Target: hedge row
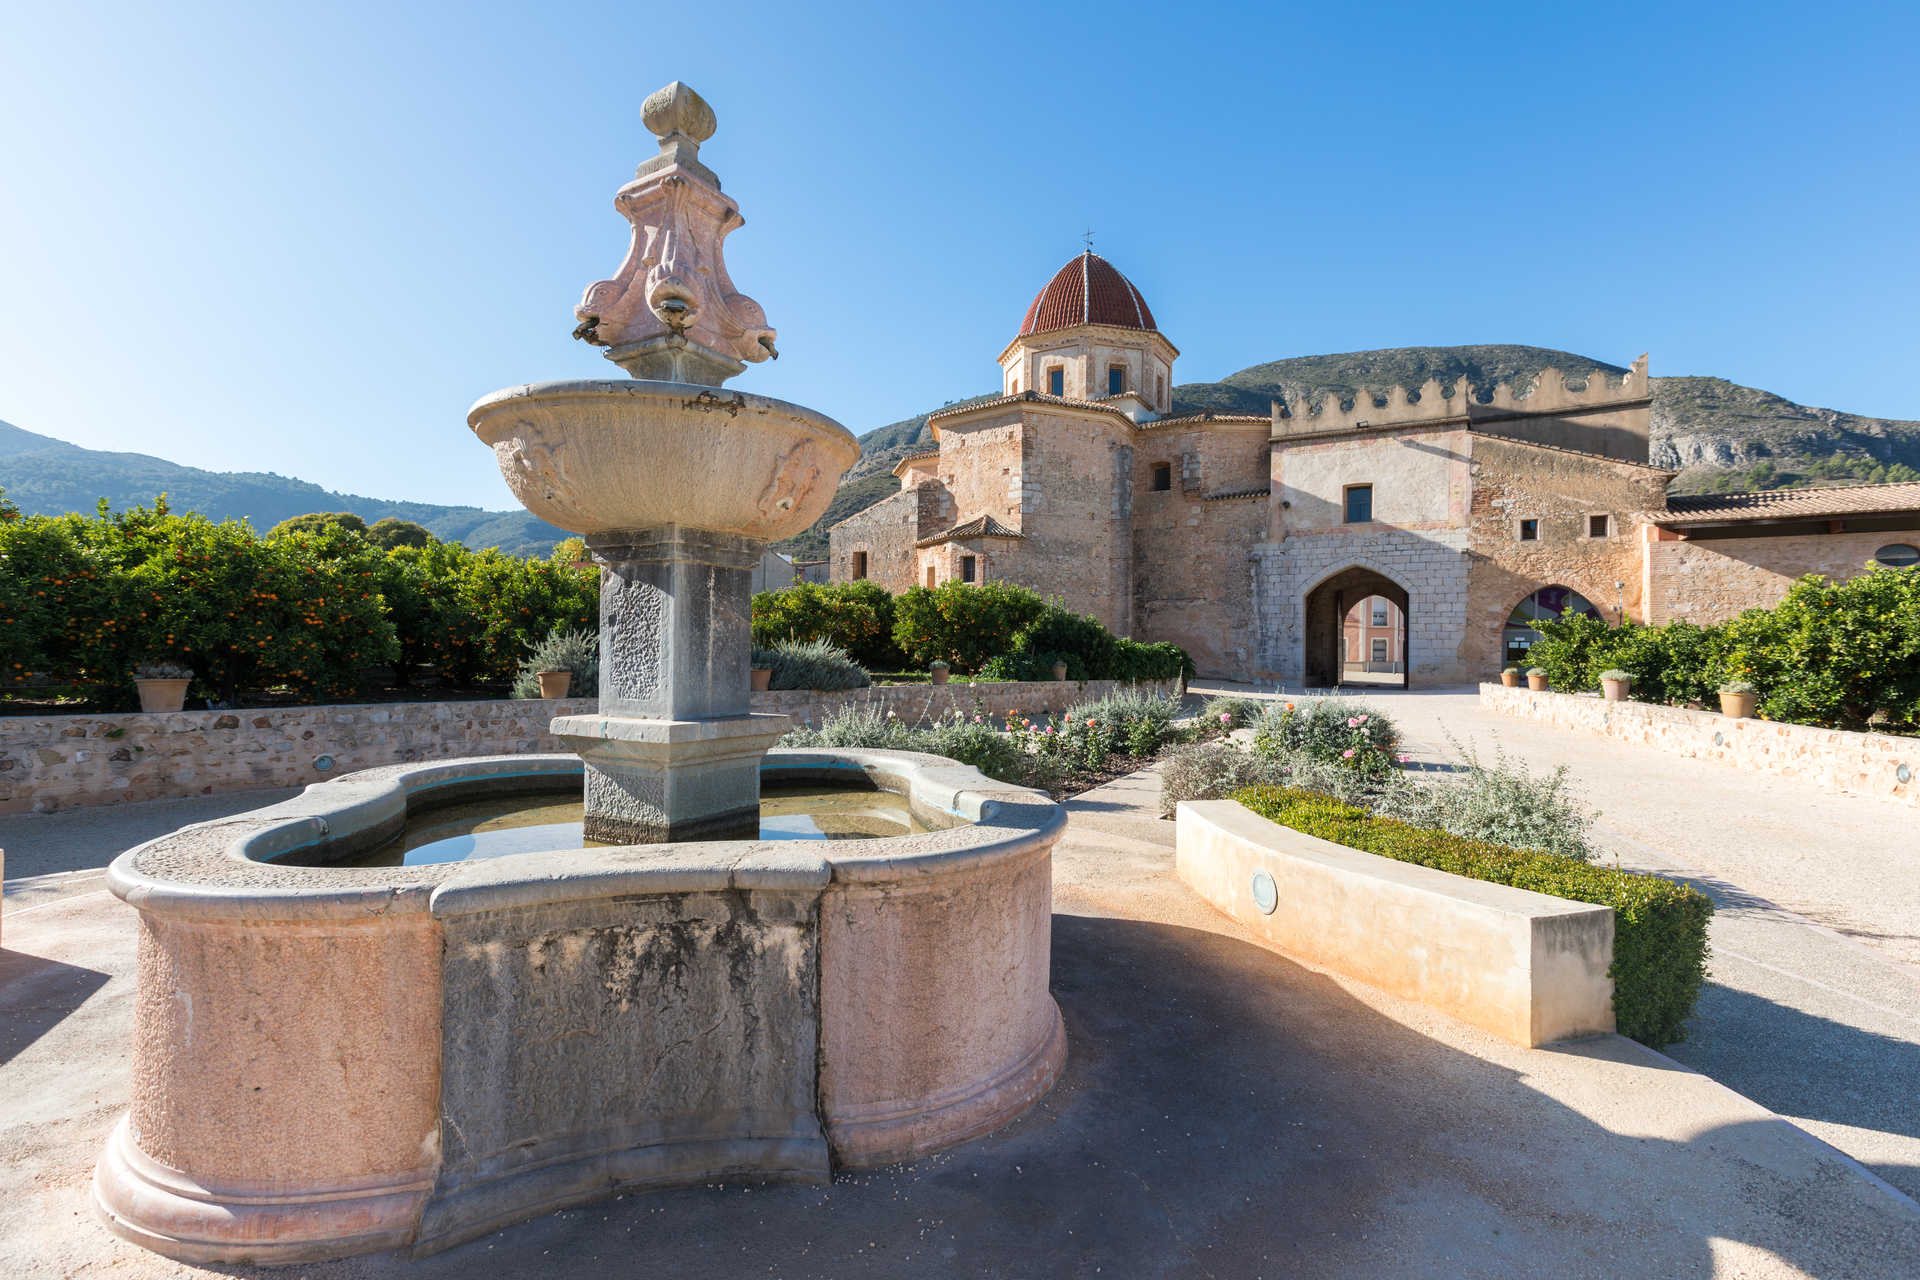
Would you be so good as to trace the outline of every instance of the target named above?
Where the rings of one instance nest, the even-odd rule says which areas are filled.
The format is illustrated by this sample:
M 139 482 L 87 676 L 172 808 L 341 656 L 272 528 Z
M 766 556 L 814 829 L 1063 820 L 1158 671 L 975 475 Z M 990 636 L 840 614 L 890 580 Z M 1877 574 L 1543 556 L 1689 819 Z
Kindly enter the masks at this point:
M 1351 848 L 1476 879 L 1613 908 L 1615 915 L 1614 959 L 1608 972 L 1614 983 L 1614 1009 L 1619 1033 L 1656 1048 L 1684 1038 L 1683 1024 L 1692 1011 L 1706 975 L 1707 925 L 1714 905 L 1695 887 L 1653 875 L 1625 872 L 1551 854 L 1528 852 L 1379 818 L 1325 795 L 1267 785 L 1241 791 L 1233 797 L 1252 811 L 1279 824 Z
M 1114 635 L 1096 619 L 1075 614 L 1029 589 L 1005 582 L 970 584 L 952 581 L 933 588 L 915 587 L 896 597 L 877 584 L 864 582 L 826 585 L 805 583 L 780 591 L 759 593 L 753 600 L 753 642 L 764 647 L 788 640 L 826 640 L 842 648 L 867 670 L 893 670 L 945 661 L 954 672 L 1002 680 L 1048 680 L 1057 661 L 1066 665 L 1069 679 L 1162 680 L 1193 674 L 1192 663 L 1182 648 L 1168 643 L 1145 644 Z
M 1627 623 L 1617 628 L 1589 615 L 1571 613 L 1534 624 L 1542 637 L 1529 651 L 1529 660 L 1544 669 L 1552 686 L 1569 691 L 1596 689 L 1602 671 L 1616 667 L 1632 676 L 1631 697 L 1657 703 L 1711 702 L 1723 683 L 1748 680 L 1758 688 L 1760 715 L 1778 721 L 1860 730 L 1876 719 L 1893 727 L 1920 726 L 1920 567 L 1876 566 L 1839 584 L 1813 574 L 1798 580 L 1776 607 L 1750 610 L 1727 622 L 1703 627 L 1681 621 L 1653 627 Z
M 530 646 L 556 628 L 592 627 L 597 616 L 597 575 L 563 560 L 527 560 L 440 541 L 381 549 L 366 532 L 323 522 L 262 537 L 243 521 L 216 522 L 169 512 L 163 497 L 154 507 L 93 516 L 24 517 L 0 501 L 0 688 L 18 688 L 35 679 L 75 690 L 105 709 L 134 706 L 133 668 L 149 662 L 183 662 L 194 671 L 189 696 L 234 703 L 248 692 L 279 688 L 305 698 L 341 697 L 354 693 L 368 668 L 390 667 L 401 684 L 418 668 L 432 666 L 451 686 L 510 681 Z

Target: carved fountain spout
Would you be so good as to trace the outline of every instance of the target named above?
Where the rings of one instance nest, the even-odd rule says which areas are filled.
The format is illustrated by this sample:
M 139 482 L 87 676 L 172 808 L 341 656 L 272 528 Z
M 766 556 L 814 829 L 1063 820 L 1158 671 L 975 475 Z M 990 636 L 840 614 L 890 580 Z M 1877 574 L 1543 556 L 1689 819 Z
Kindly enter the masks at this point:
M 598 715 L 558 717 L 552 728 L 586 763 L 586 827 L 589 838 L 620 843 L 730 837 L 757 832 L 759 763 L 789 721 L 749 711 L 750 581 L 767 543 L 800 532 L 823 514 L 859 446 L 842 425 L 805 408 L 765 397 L 714 390 L 753 363 L 773 357 L 775 333 L 759 304 L 735 289 L 724 264 L 723 239 L 745 220 L 697 153 L 716 128 L 713 111 L 691 88 L 677 81 L 647 97 L 641 115 L 661 147 L 619 191 L 614 204 L 633 227 L 629 250 L 615 277 L 590 285 L 577 309 L 577 336 L 602 347 L 633 379 L 534 384 L 496 392 L 470 409 L 468 424 L 489 444 L 514 495 L 535 515 L 582 536 L 601 565 L 601 683 Z

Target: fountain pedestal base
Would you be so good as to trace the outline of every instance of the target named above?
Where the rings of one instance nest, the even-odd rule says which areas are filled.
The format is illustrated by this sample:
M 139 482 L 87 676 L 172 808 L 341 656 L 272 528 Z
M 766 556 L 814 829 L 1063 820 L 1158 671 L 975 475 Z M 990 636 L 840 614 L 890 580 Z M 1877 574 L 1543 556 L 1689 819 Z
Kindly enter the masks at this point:
M 754 838 L 759 830 L 759 767 L 766 752 L 791 725 L 789 716 L 751 713 L 744 715 L 692 720 L 668 720 L 596 715 L 559 716 L 552 723 L 552 732 L 585 762 L 585 836 L 591 840 L 621 845 L 688 840 Z

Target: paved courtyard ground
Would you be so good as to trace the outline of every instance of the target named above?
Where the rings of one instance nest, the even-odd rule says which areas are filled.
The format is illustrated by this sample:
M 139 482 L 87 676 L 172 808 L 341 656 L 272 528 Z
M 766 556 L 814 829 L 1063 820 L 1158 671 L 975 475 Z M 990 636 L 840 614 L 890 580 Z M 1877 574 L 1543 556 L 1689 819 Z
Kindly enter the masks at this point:
M 1035 1112 L 991 1137 L 906 1167 L 843 1177 L 827 1188 L 714 1187 L 646 1194 L 548 1216 L 419 1262 L 384 1256 L 273 1273 L 314 1277 L 550 1275 L 564 1268 L 673 1277 L 1057 1276 L 1625 1277 L 1738 1276 L 1909 1277 L 1920 1271 L 1920 1208 L 1805 1133 L 1702 1075 L 1614 1036 L 1543 1051 L 1514 1048 L 1424 1009 L 1260 950 L 1173 878 L 1170 825 L 1153 817 L 1159 779 L 1144 773 L 1078 797 L 1055 863 L 1054 986 L 1070 1031 L 1070 1067 Z M 200 1275 L 113 1240 L 87 1214 L 84 1191 L 93 1159 L 124 1102 L 132 956 L 130 912 L 80 873 L 64 897 L 44 882 L 35 901 L 8 912 L 0 974 L 0 1274 L 11 1277 Z
M 1355 689 L 1347 693 L 1389 710 L 1409 733 L 1417 760 L 1430 764 L 1453 760 L 1448 734 L 1490 759 L 1498 748 L 1540 770 L 1565 765 L 1592 807 L 1600 811 L 1597 839 L 1622 866 L 1690 878 L 1713 897 L 1711 978 L 1685 1040 L 1665 1052 L 1785 1116 L 1858 1159 L 1910 1195 L 1920 1198 L 1920 812 L 1905 804 L 1829 793 L 1816 787 L 1482 711 L 1473 690 L 1413 692 Z

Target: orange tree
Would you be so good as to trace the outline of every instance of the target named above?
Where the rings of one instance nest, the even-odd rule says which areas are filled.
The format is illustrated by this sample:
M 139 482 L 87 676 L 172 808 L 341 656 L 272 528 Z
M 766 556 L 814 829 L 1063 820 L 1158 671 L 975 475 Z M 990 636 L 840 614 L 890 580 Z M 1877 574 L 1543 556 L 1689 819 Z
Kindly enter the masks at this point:
M 1047 603 L 1033 590 L 998 581 L 975 584 L 950 581 L 934 588 L 914 587 L 894 599 L 894 641 L 911 662 L 924 665 L 941 659 L 963 673 L 976 672 L 992 658 L 1012 651 L 1017 637 L 1043 614 Z
M 598 569 L 548 561 L 519 559 L 493 549 L 466 553 L 463 547 L 458 570 L 459 591 L 476 627 L 470 644 L 462 648 L 463 673 L 470 678 L 492 681 L 511 681 L 518 665 L 532 647 L 554 630 L 595 629 L 598 624 Z
M 894 643 L 895 603 L 892 594 L 875 582 L 864 580 L 837 584 L 798 583 L 784 590 L 759 592 L 752 599 L 752 631 L 754 644 L 767 648 L 783 641 L 827 640 L 845 650 L 856 663 L 869 671 L 895 671 L 906 660 Z

